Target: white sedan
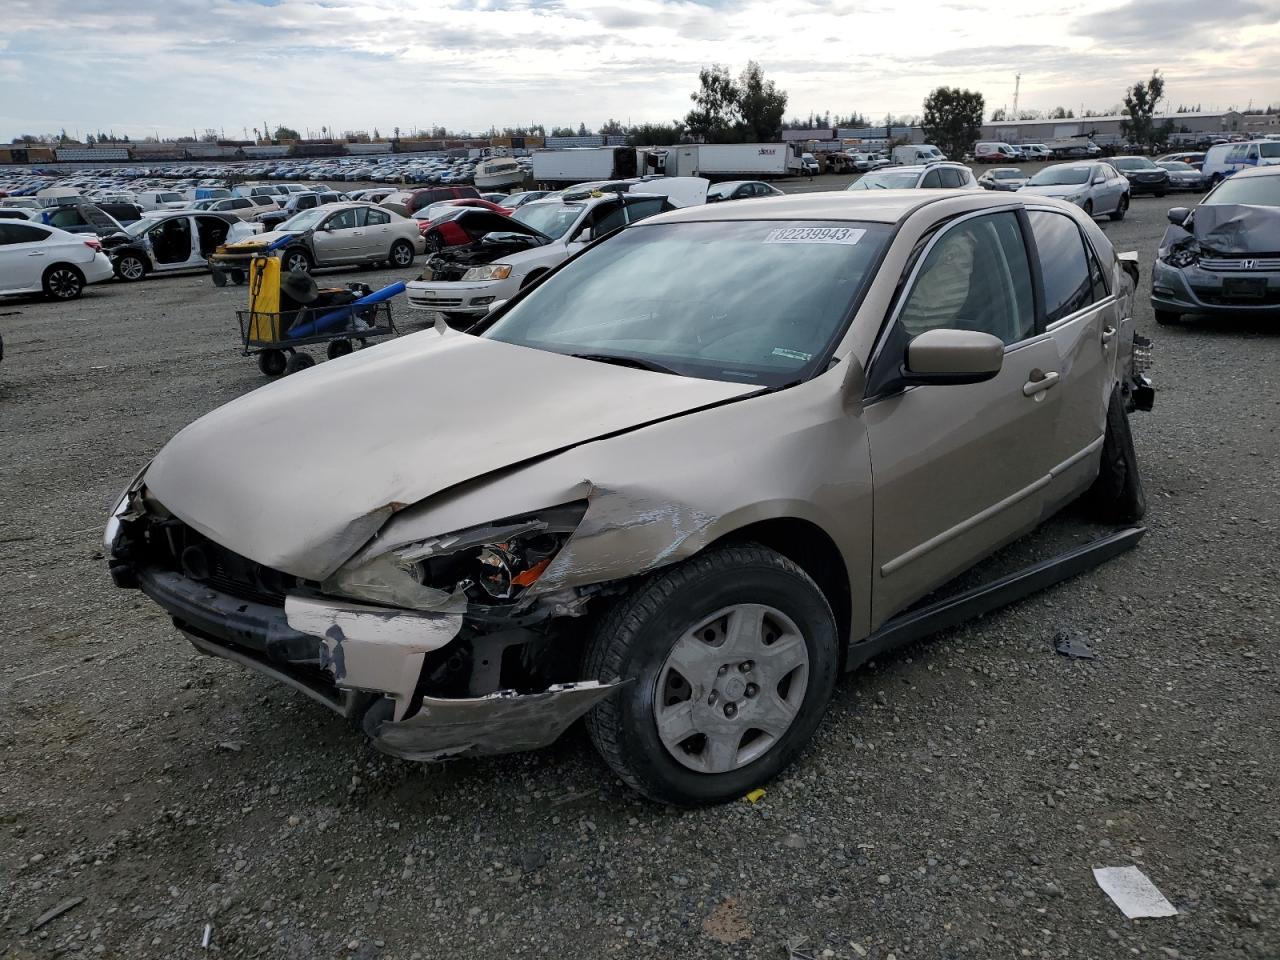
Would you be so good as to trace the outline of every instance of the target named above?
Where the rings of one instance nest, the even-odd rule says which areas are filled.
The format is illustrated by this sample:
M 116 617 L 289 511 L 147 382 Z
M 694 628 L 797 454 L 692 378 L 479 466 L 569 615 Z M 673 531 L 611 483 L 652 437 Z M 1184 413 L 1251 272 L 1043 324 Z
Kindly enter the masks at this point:
M 54 300 L 70 300 L 78 298 L 86 285 L 107 280 L 113 276 L 112 263 L 102 251 L 98 237 L 72 234 L 66 231 L 40 224 L 3 219 L 0 223 L 0 295 L 43 293 Z

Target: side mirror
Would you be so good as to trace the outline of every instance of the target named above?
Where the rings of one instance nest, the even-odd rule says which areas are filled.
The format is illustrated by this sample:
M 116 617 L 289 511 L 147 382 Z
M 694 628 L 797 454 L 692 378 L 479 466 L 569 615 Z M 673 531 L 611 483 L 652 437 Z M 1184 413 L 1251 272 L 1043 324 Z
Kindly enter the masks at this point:
M 913 338 L 907 346 L 906 361 L 899 372 L 907 384 L 968 384 L 986 381 L 996 376 L 1001 371 L 1004 349 L 1003 341 L 992 335 L 976 331 L 952 329 L 939 329 L 928 331 Z
M 575 236 L 575 242 L 584 243 L 591 243 L 595 238 L 595 230 L 591 227 L 586 227 Z
M 1190 209 L 1185 207 L 1175 207 L 1168 210 L 1167 216 L 1169 223 L 1177 226 L 1182 227 L 1190 214 Z

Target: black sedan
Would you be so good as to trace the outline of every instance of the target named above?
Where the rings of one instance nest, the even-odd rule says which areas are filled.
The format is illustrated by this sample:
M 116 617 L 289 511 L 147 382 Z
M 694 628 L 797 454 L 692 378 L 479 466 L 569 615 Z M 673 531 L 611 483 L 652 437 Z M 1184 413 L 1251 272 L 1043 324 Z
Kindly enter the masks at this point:
M 759 181 L 728 181 L 715 184 L 708 189 L 705 202 L 709 203 L 758 197 L 783 196 L 783 192 L 766 183 Z
M 1169 172 L 1156 164 L 1149 157 L 1135 156 L 1114 157 L 1109 162 L 1129 181 L 1131 194 L 1149 193 L 1162 198 L 1171 188 Z
M 1209 182 L 1208 177 L 1199 170 L 1185 162 L 1175 161 L 1157 161 L 1157 165 L 1168 172 L 1170 177 L 1169 189 L 1177 190 L 1201 191 L 1207 188 Z

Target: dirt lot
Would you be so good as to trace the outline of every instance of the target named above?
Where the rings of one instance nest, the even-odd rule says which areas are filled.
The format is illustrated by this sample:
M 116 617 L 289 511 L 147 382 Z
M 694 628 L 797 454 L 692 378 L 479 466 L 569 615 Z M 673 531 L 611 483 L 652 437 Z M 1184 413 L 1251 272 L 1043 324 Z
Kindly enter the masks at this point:
M 899 653 L 842 682 L 814 745 L 760 802 L 689 812 L 649 805 L 615 783 L 578 729 L 541 754 L 424 767 L 380 757 L 342 721 L 294 693 L 189 649 L 151 602 L 111 586 L 99 551 L 104 514 L 132 473 L 185 423 L 264 382 L 252 361 L 239 355 L 233 314 L 245 292 L 193 276 L 97 287 L 69 307 L 34 300 L 1 302 L 0 429 L 6 463 L 0 478 L 0 604 L 7 620 L 0 671 L 0 953 L 4 956 L 354 958 L 505 957 L 786 957 L 788 941 L 813 958 L 1280 958 L 1280 648 L 1280 505 L 1280 333 L 1266 324 L 1203 323 L 1156 331 L 1144 302 L 1138 327 L 1156 339 L 1157 407 L 1134 423 L 1150 500 L 1149 534 L 1137 550 L 1051 591 Z M 1177 918 L 1128 922 L 1094 884 L 1091 867 L 1138 864 L 1181 911 Z M 1148 276 L 1170 199 L 1136 199 L 1127 221 L 1105 226 L 1120 249 L 1138 249 Z M 1067 660 L 1049 645 L 1061 626 L 1087 631 L 1098 660 Z M 72 909 L 32 930 L 41 913 L 75 900 Z M 329 275 L 384 282 L 392 272 Z M 426 325 L 402 310 L 406 329 Z M 377 417 L 377 398 L 358 415 Z

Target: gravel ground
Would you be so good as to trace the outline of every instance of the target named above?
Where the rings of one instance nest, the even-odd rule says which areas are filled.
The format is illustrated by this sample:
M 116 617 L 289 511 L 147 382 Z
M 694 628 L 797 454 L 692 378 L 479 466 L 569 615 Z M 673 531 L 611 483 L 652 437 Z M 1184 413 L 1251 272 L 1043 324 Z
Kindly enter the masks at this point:
M 856 958 L 1280 958 L 1280 790 L 1277 627 L 1280 338 L 1266 324 L 1203 323 L 1156 331 L 1144 302 L 1138 327 L 1156 339 L 1157 407 L 1134 425 L 1151 506 L 1148 535 L 1138 549 L 1064 585 L 889 657 L 843 681 L 812 748 L 759 801 L 690 812 L 650 805 L 615 782 L 578 728 L 541 753 L 425 767 L 384 758 L 326 710 L 264 679 L 194 653 L 144 597 L 112 588 L 99 550 L 105 511 L 134 471 L 183 424 L 264 382 L 252 360 L 239 356 L 233 315 L 245 292 L 193 276 L 96 287 L 71 306 L 31 300 L 1 302 L 0 427 L 7 463 L 0 477 L 0 604 L 8 620 L 0 669 L 0 955 L 20 959 L 53 956 L 311 958 L 788 956 Z M 1137 864 L 1181 911 L 1176 918 L 1128 922 L 1092 881 L 1091 867 Z M 1148 275 L 1169 199 L 1137 199 L 1125 223 L 1105 225 L 1120 249 L 1138 249 Z M 1071 660 L 1053 653 L 1050 638 L 1062 627 L 1085 631 L 1099 659 Z M 329 275 L 385 282 L 391 271 Z M 44 911 L 76 904 L 35 930 Z M 824 178 L 797 188 L 841 185 L 849 178 Z M 426 324 L 402 310 L 406 330 Z

